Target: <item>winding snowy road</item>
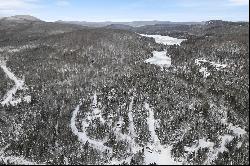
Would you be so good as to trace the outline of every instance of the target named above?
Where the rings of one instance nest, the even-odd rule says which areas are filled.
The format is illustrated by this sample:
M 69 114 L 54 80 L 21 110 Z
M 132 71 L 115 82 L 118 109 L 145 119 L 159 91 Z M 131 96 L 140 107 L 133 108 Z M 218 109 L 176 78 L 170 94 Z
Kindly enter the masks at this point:
M 28 88 L 25 86 L 24 79 L 20 79 L 16 77 L 6 65 L 6 62 L 4 62 L 0 61 L 0 66 L 2 69 L 6 74 L 15 84 L 5 95 L 2 102 L 1 101 L 1 105 L 5 106 L 6 105 L 10 105 L 14 106 L 23 101 L 30 102 L 31 98 L 30 96 L 26 96 L 22 98 L 19 98 L 15 99 L 14 97 L 18 90 L 25 90 Z

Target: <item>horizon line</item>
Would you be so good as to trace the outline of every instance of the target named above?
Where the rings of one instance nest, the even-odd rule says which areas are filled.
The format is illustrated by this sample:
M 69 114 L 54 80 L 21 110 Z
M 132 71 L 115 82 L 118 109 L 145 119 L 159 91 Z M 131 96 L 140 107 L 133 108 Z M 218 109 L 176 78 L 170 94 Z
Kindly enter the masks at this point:
M 2 16 L 0 16 L 0 19 L 5 18 L 19 16 L 31 16 L 36 18 L 42 21 L 47 22 L 60 22 L 58 21 L 67 22 L 80 22 L 97 23 L 106 23 L 110 22 L 117 23 L 123 23 L 140 22 L 164 22 L 181 23 L 196 23 L 201 23 L 209 21 L 218 21 L 235 22 L 249 22 L 249 18 L 248 20 L 228 20 L 216 18 L 212 19 L 204 20 L 186 21 L 182 21 L 160 20 L 155 19 L 141 20 L 119 20 L 121 21 L 113 20 L 104 20 L 100 21 L 96 20 L 96 21 L 94 20 L 88 21 L 88 19 L 84 20 L 70 20 L 64 19 L 52 20 L 42 19 L 41 17 L 32 15 L 22 14 L 17 14 L 19 15 Z

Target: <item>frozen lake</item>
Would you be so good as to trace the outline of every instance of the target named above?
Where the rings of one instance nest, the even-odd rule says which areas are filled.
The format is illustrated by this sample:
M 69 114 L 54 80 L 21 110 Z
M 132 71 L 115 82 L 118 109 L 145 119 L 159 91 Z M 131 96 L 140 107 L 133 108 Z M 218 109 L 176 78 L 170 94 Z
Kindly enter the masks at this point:
M 147 63 L 148 63 L 152 64 L 157 65 L 163 68 L 164 67 L 170 67 L 171 65 L 171 58 L 167 56 L 167 50 L 163 50 L 165 51 L 153 51 L 153 57 L 146 60 L 144 61 Z M 154 38 L 156 43 L 167 45 L 179 45 L 184 41 L 187 39 L 179 39 L 168 36 L 154 35 L 139 34 L 142 36 L 146 37 L 150 37 Z
M 139 34 L 142 36 L 147 37 L 151 37 L 155 39 L 156 43 L 167 45 L 179 45 L 184 41 L 187 39 L 179 39 L 168 36 L 156 35 L 151 35 L 143 34 Z

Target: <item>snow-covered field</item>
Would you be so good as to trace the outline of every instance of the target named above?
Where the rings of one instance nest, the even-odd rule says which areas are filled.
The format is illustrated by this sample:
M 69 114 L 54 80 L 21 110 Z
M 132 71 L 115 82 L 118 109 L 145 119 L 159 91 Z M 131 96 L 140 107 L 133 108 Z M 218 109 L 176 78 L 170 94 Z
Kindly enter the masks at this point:
M 171 58 L 167 56 L 167 50 L 163 50 L 165 51 L 154 51 L 153 53 L 153 57 L 146 60 L 144 61 L 147 63 L 148 63 L 160 66 L 161 68 L 166 67 L 170 67 L 171 65 Z M 142 36 L 147 37 L 151 37 L 155 39 L 156 43 L 160 44 L 169 45 L 179 45 L 184 41 L 187 39 L 179 39 L 168 36 L 154 35 L 139 34 Z

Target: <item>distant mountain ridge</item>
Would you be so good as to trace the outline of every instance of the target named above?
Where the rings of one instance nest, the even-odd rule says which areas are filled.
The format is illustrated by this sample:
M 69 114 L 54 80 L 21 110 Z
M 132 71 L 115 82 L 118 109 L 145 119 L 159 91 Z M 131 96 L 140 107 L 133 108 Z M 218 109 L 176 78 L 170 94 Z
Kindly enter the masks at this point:
M 43 21 L 33 16 L 27 15 L 16 15 L 14 16 L 0 18 L 0 21 L 6 21 L 21 22 L 19 23 L 30 21 L 34 22 L 37 21 L 35 22 L 40 21 L 38 22 Z
M 95 27 L 103 27 L 113 25 L 124 25 L 134 27 L 139 27 L 149 25 L 164 24 L 162 25 L 175 24 L 191 25 L 198 24 L 204 24 L 204 22 L 180 22 L 162 21 L 156 21 L 158 20 L 150 21 L 141 21 L 123 22 L 114 22 L 110 21 L 102 22 L 96 22 L 78 21 L 64 21 L 60 20 L 55 22 L 66 23 L 75 24 L 79 25 Z
M 156 20 L 148 21 L 141 21 L 121 22 L 116 22 L 110 21 L 98 22 L 78 21 L 67 21 L 59 20 L 54 22 L 54 23 L 71 24 L 79 25 L 89 27 L 99 28 L 100 27 L 105 27 L 117 29 L 126 29 L 137 28 L 147 26 L 169 26 L 167 25 L 173 26 L 177 26 L 181 25 L 188 26 L 196 25 L 217 26 L 226 25 L 224 24 L 247 23 L 243 21 L 234 22 L 219 20 L 213 20 L 197 22 L 181 22 L 161 21 Z M 4 17 L 0 17 L 0 21 L 14 22 L 17 23 L 38 22 L 47 22 L 33 16 L 29 15 L 14 15 L 16 16 Z

